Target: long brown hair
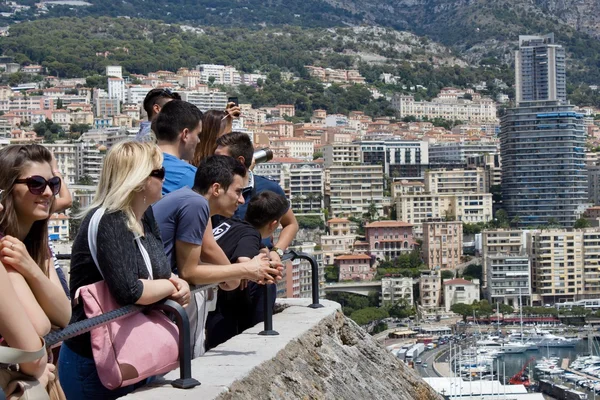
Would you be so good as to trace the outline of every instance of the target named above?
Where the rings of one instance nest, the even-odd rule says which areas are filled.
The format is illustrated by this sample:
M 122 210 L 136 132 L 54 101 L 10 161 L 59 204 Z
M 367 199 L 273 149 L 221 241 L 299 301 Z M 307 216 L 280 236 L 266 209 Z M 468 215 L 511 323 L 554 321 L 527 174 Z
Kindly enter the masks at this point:
M 228 127 L 231 123 L 231 118 L 225 111 L 213 110 L 209 110 L 203 114 L 202 121 L 202 128 L 199 142 L 196 148 L 192 164 L 197 167 L 204 158 L 214 154 L 217 146 L 216 143 L 217 138 L 225 133 Z
M 4 207 L 4 211 L 0 216 L 0 232 L 5 235 L 19 236 L 19 224 L 12 191 L 15 182 L 30 163 L 47 163 L 51 167 L 52 157 L 51 152 L 43 146 L 35 144 L 29 145 L 12 145 L 0 150 L 0 189 L 4 190 L 1 202 Z M 45 274 L 49 274 L 46 263 L 49 258 L 48 235 L 48 224 L 49 217 L 43 220 L 35 221 L 23 241 L 31 257 Z M 51 209 L 55 197 L 52 197 L 49 209 Z

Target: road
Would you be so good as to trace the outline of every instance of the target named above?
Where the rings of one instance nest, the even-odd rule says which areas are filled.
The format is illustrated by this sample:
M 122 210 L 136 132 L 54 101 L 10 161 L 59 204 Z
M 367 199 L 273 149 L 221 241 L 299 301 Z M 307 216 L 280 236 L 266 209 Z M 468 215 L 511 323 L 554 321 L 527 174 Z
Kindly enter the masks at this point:
M 420 357 L 423 363 L 427 363 L 427 367 L 425 369 L 422 364 L 415 364 L 415 369 L 420 376 L 424 377 L 439 377 L 440 375 L 433 370 L 433 365 L 435 361 L 436 357 L 439 353 L 448 350 L 448 344 L 445 344 L 434 349 L 425 351 Z

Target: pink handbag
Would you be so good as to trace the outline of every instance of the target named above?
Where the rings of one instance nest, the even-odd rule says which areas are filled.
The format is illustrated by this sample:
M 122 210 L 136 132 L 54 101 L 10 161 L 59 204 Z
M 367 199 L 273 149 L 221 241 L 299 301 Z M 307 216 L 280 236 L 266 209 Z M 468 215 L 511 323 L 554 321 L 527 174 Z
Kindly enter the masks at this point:
M 179 363 L 178 328 L 161 312 L 157 310 L 144 313 L 135 314 L 96 328 L 91 331 L 91 339 L 92 351 L 100 380 L 105 387 L 111 390 L 134 384 L 152 376 L 163 374 L 178 367 Z M 120 308 L 104 281 L 79 288 L 79 296 L 83 304 L 85 313 L 88 318 L 96 317 L 110 311 Z M 97 210 L 91 219 L 88 231 L 88 243 L 97 268 L 96 241 L 98 224 L 104 212 L 102 208 Z M 136 241 L 152 278 L 152 271 L 149 256 L 137 237 Z

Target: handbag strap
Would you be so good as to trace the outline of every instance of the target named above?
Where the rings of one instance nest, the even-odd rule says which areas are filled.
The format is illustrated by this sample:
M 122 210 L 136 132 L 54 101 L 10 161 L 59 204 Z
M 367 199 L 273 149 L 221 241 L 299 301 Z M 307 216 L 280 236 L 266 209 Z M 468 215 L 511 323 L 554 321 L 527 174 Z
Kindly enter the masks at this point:
M 0 346 L 0 363 L 7 364 L 18 364 L 32 362 L 37 360 L 46 355 L 46 351 L 44 339 L 40 338 L 42 342 L 42 346 L 39 350 L 33 351 L 27 351 L 19 349 L 4 346 Z
M 99 263 L 97 257 L 97 236 L 99 224 L 101 219 L 105 213 L 106 209 L 102 207 L 95 211 L 90 220 L 88 227 L 88 244 L 92 257 L 97 268 L 104 280 L 104 276 L 99 266 Z M 149 275 L 149 279 L 153 280 L 153 274 L 152 267 L 149 255 L 147 251 L 142 244 L 139 236 L 135 236 L 135 240 L 140 251 Z

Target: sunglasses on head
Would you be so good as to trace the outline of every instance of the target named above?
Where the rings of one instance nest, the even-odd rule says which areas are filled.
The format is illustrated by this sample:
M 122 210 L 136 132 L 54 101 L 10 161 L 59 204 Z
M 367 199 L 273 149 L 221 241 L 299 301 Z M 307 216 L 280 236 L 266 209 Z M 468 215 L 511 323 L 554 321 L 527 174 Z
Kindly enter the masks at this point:
M 53 177 L 48 180 L 47 181 L 44 177 L 35 175 L 24 179 L 19 179 L 15 180 L 15 184 L 26 184 L 28 188 L 29 192 L 35 195 L 42 195 L 45 191 L 47 186 L 49 187 L 53 195 L 57 195 L 59 193 L 61 186 L 61 179 L 58 177 Z
M 164 180 L 166 172 L 164 167 L 161 167 L 161 168 L 153 170 L 151 172 L 149 176 L 151 177 L 155 177 L 161 180 Z

